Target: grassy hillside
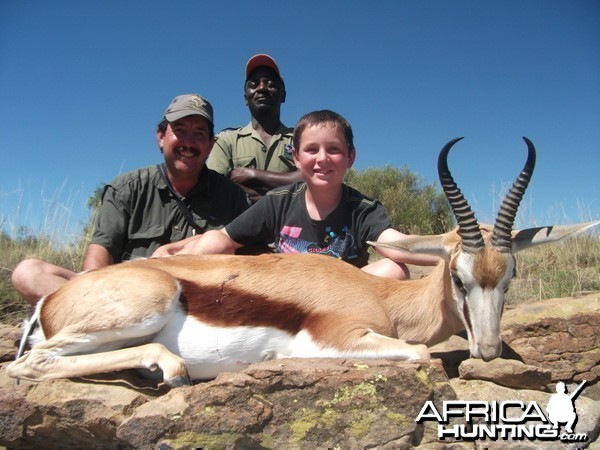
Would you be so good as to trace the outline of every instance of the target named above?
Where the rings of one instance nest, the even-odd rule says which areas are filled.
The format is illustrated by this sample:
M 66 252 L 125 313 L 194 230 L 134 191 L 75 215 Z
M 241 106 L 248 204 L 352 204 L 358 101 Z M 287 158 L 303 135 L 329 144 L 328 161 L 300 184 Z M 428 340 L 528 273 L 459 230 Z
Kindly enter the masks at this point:
M 522 252 L 517 255 L 517 273 L 507 294 L 507 303 L 512 303 L 549 298 L 556 298 L 579 295 L 596 291 L 600 291 L 600 240 L 597 235 L 590 234 L 577 237 L 557 244 L 540 246 Z

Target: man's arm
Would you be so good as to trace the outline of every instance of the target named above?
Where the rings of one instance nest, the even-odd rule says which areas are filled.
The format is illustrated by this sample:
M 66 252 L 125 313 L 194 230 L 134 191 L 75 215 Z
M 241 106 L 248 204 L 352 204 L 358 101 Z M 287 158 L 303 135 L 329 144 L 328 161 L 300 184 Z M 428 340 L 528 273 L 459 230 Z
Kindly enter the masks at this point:
M 132 197 L 129 187 L 118 178 L 105 187 L 100 208 L 97 215 L 91 242 L 88 246 L 84 258 L 82 270 L 90 270 L 99 268 L 116 263 L 112 255 L 119 255 L 123 253 L 127 236 L 128 223 L 130 214 L 128 200 Z
M 296 171 L 281 173 L 252 168 L 234 168 L 230 174 L 230 179 L 239 185 L 246 193 L 251 202 L 255 203 L 263 197 L 264 190 L 270 190 L 282 186 L 292 184 L 303 179 L 300 171 Z
M 284 172 L 284 173 L 268 171 L 254 168 L 234 168 L 230 174 L 230 179 L 238 184 L 250 187 L 263 187 L 269 190 L 274 188 L 291 184 L 303 180 L 300 171 Z
M 208 168 L 229 177 L 229 172 L 233 169 L 232 154 L 232 145 L 228 140 L 223 131 L 216 136 L 216 140 L 206 162 Z
M 110 265 L 114 263 L 114 260 L 106 248 L 100 245 L 96 244 L 90 244 L 87 250 L 84 258 L 83 267 L 84 271 L 101 268 Z

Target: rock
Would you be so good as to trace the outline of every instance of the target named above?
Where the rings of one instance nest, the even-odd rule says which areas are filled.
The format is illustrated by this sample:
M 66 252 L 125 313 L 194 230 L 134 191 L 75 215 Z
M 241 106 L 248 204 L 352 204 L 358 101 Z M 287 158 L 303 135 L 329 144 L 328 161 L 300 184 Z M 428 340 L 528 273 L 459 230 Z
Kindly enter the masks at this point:
M 600 294 L 596 293 L 579 298 L 555 299 L 519 305 L 505 312 L 502 324 L 502 337 L 504 342 L 512 351 L 515 357 L 520 358 L 525 364 L 537 366 L 551 371 L 553 381 L 576 381 L 587 380 L 589 384 L 597 381 L 600 375 Z
M 271 361 L 253 365 L 241 373 L 224 373 L 214 380 L 183 388 L 170 389 L 141 378 L 134 370 L 73 380 L 56 380 L 39 383 L 23 382 L 18 387 L 0 368 L 0 445 L 9 448 L 139 448 L 143 449 L 218 448 L 341 448 L 420 449 L 531 448 L 555 448 L 561 442 L 519 441 L 439 441 L 434 422 L 418 424 L 414 421 L 428 399 L 438 406 L 445 400 L 518 401 L 536 401 L 544 408 L 558 380 L 567 382 L 571 393 L 579 380 L 589 381 L 576 401 L 579 420 L 575 430 L 587 433 L 589 440 L 578 446 L 595 448 L 600 420 L 599 403 L 591 398 L 600 399 L 600 383 L 594 382 L 600 375 L 600 293 L 577 299 L 559 299 L 520 305 L 507 309 L 503 322 L 504 358 L 487 363 L 469 359 L 467 340 L 457 336 L 431 349 L 432 355 L 441 358 L 426 362 L 363 361 L 326 359 L 291 359 Z M 17 327 L 0 327 L 0 346 L 6 359 L 13 359 L 22 331 Z
M 432 357 L 439 358 L 442 360 L 446 372 L 451 379 L 459 376 L 459 365 L 464 361 L 470 358 L 469 346 L 466 337 L 456 335 L 451 337 L 447 340 L 430 348 L 430 353 Z
M 545 390 L 552 381 L 551 376 L 551 371 L 534 366 L 527 365 L 515 360 L 497 358 L 497 359 L 487 362 L 479 359 L 469 359 L 462 362 L 459 367 L 460 378 L 464 380 L 482 380 L 491 381 L 502 386 L 519 389 L 526 389 Z
M 460 400 L 474 400 L 491 402 L 520 401 L 527 405 L 533 401 L 544 411 L 552 394 L 533 390 L 513 390 L 493 383 L 480 380 L 469 381 L 458 379 L 454 379 L 449 382 Z M 588 445 L 592 442 L 596 441 L 600 432 L 600 403 L 584 396 L 578 396 L 575 403 L 578 419 L 575 429 L 576 433 L 586 433 L 589 439 L 584 443 Z M 555 440 L 545 441 L 537 440 L 533 441 L 521 440 L 503 440 L 493 441 L 479 441 L 481 448 L 502 450 L 507 449 L 529 449 L 584 448 L 581 442 L 568 445 Z M 522 411 L 515 408 L 516 414 L 522 415 Z
M 3 324 L 0 324 L 0 362 L 2 362 L 14 360 L 22 334 L 22 328 L 15 326 L 11 326 Z
M 33 385 L 0 389 L 0 421 L 3 425 L 0 438 L 0 444 L 8 447 L 31 448 L 47 446 L 109 448 L 277 448 L 406 448 L 437 443 L 437 437 L 414 420 L 423 404 L 428 400 L 455 399 L 439 359 L 428 362 L 355 361 L 320 359 L 289 359 L 253 365 L 243 372 L 223 374 L 213 381 L 171 390 L 163 395 L 126 388 L 120 385 L 96 384 L 70 380 L 56 380 Z
M 574 382 L 585 380 L 590 384 L 596 383 L 600 377 L 600 294 L 596 293 L 582 297 L 554 299 L 516 305 L 509 308 L 505 311 L 502 322 L 502 338 L 504 342 L 502 358 L 516 360 L 528 365 L 550 371 L 552 384 L 557 381 Z M 430 348 L 432 356 L 441 358 L 447 373 L 451 378 L 459 376 L 459 365 L 469 358 L 468 343 L 464 337 L 454 336 L 447 341 Z M 600 388 L 595 389 L 590 386 L 589 390 L 597 390 L 593 397 L 600 400 Z

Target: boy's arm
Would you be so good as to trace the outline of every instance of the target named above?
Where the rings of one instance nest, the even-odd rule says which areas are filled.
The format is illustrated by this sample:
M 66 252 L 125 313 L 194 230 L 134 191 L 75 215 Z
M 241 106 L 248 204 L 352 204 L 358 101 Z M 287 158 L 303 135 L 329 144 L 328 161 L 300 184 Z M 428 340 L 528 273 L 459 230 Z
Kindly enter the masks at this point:
M 425 266 L 430 266 L 437 265 L 441 259 L 437 256 L 422 254 L 418 254 L 400 250 L 376 247 L 376 251 L 383 256 L 388 258 L 396 262 Z M 377 242 L 391 242 L 401 240 L 412 236 L 400 232 L 392 228 L 388 228 L 379 235 Z
M 225 229 L 208 231 L 200 236 L 195 236 L 196 239 L 189 240 L 176 254 L 234 254 L 237 249 L 244 247 L 230 238 Z

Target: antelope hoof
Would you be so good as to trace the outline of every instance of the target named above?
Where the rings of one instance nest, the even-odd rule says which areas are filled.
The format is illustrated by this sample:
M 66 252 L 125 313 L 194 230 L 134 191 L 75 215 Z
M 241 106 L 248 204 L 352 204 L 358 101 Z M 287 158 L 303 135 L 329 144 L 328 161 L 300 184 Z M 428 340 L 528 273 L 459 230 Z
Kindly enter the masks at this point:
M 179 376 L 169 379 L 165 379 L 164 381 L 168 386 L 172 388 L 190 386 L 192 385 L 190 378 L 186 375 L 187 376 Z
M 412 350 L 414 351 L 415 356 L 410 359 L 419 360 L 427 360 L 431 359 L 430 353 L 429 350 L 426 345 L 420 344 L 416 344 L 418 345 L 414 345 Z

